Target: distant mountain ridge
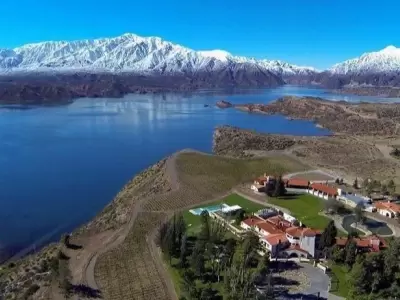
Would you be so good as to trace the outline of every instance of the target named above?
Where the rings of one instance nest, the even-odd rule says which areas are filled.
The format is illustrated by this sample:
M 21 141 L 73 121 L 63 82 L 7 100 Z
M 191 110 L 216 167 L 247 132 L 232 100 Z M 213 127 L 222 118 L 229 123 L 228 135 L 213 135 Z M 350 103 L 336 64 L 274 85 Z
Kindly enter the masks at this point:
M 73 41 L 69 42 L 63 41 L 52 41 L 25 45 L 14 49 L 0 49 L 0 71 L 6 72 L 25 71 L 76 71 L 99 72 L 107 71 L 116 72 L 129 72 L 137 74 L 147 74 L 151 73 L 166 74 L 209 72 L 216 72 L 226 69 L 237 69 L 239 65 L 243 68 L 257 69 L 262 72 L 271 72 L 278 76 L 314 73 L 315 69 L 307 67 L 302 67 L 275 60 L 260 60 L 232 55 L 224 50 L 197 51 L 163 40 L 158 37 L 142 37 L 131 33 L 112 38 Z

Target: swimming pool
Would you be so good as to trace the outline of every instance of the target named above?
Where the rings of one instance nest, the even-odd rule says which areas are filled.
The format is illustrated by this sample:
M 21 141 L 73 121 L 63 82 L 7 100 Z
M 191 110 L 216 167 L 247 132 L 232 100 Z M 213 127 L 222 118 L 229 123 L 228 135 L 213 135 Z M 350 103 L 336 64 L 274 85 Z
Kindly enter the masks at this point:
M 189 210 L 192 214 L 197 215 L 199 215 L 204 211 L 210 212 L 209 213 L 218 211 L 222 209 L 223 208 L 229 207 L 229 205 L 223 203 L 221 204 L 215 205 L 202 208 L 197 208 Z

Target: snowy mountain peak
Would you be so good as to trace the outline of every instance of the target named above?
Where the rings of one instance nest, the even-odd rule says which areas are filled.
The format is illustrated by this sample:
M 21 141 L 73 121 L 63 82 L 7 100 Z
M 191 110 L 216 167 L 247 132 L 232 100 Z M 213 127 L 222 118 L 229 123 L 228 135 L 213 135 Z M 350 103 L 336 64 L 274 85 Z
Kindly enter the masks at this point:
M 301 72 L 314 72 L 308 68 L 303 68 L 275 61 L 259 60 L 244 57 L 234 56 L 225 50 L 196 51 L 164 40 L 158 37 L 142 37 L 132 33 L 126 33 L 120 36 L 112 38 L 103 38 L 91 40 L 63 41 L 52 41 L 28 44 L 14 49 L 0 49 L 0 71 L 49 71 L 82 70 L 91 72 L 106 71 L 116 72 L 149 73 L 167 74 L 172 73 L 190 73 L 202 71 L 211 72 L 225 69 L 246 68 L 252 72 L 256 70 L 266 73 L 271 72 L 279 76 L 288 74 L 292 75 Z
M 387 73 L 400 71 L 400 48 L 391 45 L 379 51 L 373 52 L 365 53 L 359 57 L 344 61 L 344 62 L 336 64 L 329 70 L 335 74 L 361 74 L 382 73 L 386 72 Z
M 400 51 L 400 49 L 392 45 L 390 45 L 386 47 L 379 52 L 391 53 Z
M 228 52 L 223 50 L 211 50 L 209 51 L 198 51 L 199 54 L 205 57 L 219 59 L 217 60 L 226 61 L 230 58 L 233 56 Z

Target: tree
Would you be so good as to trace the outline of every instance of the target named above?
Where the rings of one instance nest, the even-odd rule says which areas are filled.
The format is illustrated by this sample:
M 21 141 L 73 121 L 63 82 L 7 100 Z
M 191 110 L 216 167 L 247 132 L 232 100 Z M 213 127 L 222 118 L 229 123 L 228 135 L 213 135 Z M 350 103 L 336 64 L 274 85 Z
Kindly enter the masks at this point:
M 183 214 L 180 213 L 175 219 L 175 225 L 174 223 L 175 229 L 175 233 L 177 240 L 177 245 L 181 245 L 181 242 L 182 238 L 186 231 L 186 223 L 184 219 Z
M 286 189 L 285 186 L 284 181 L 283 181 L 281 176 L 279 176 L 275 183 L 275 189 L 274 187 L 273 197 L 278 197 L 282 196 L 286 193 Z
M 235 213 L 235 223 L 236 225 L 240 225 L 240 223 L 244 220 L 245 216 L 245 211 L 241 209 L 239 210 Z
M 353 299 L 354 298 L 364 294 L 368 292 L 369 289 L 368 284 L 369 286 L 368 277 L 368 272 L 367 267 L 366 267 L 364 258 L 362 256 L 358 256 L 352 268 L 348 278 L 349 278 L 349 282 L 351 287 L 350 289 L 350 293 Z
M 169 261 L 171 265 L 172 259 L 176 251 L 176 235 L 174 223 L 169 223 L 169 226 L 165 235 L 163 238 L 163 242 L 162 247 L 163 251 L 167 256 L 169 260 Z
M 182 283 L 181 281 L 182 288 L 185 292 L 189 299 L 195 299 L 196 293 L 195 275 L 191 269 L 188 269 L 184 271 L 182 275 Z
M 192 263 L 192 267 L 196 276 L 199 277 L 203 276 L 205 271 L 205 260 L 204 255 L 201 255 L 201 254 L 194 257 Z
M 372 194 L 374 189 L 372 185 L 373 184 L 368 184 L 365 189 L 366 192 L 369 198 L 370 197 L 371 199 L 371 194 Z
M 345 263 L 350 267 L 355 263 L 357 251 L 357 246 L 356 242 L 352 239 L 349 239 L 349 240 L 345 247 Z
M 356 223 L 360 223 L 363 224 L 365 220 L 364 211 L 364 205 L 362 203 L 358 203 L 355 208 L 354 211 L 355 219 Z
M 251 261 L 257 254 L 257 253 L 260 248 L 260 244 L 258 236 L 257 236 L 253 233 L 250 232 L 244 237 L 243 242 L 243 247 L 244 263 L 246 267 Z
M 229 239 L 228 239 L 225 245 L 223 254 L 226 259 L 227 266 L 230 266 L 232 262 L 236 247 L 236 240 L 232 238 L 231 238 Z
M 320 250 L 324 250 L 332 247 L 336 243 L 337 229 L 333 220 L 331 220 L 328 224 L 327 226 L 322 233 L 320 240 L 319 248 Z
M 201 216 L 201 230 L 199 234 L 199 239 L 205 240 L 208 241 L 210 240 L 210 220 L 209 213 L 205 210 L 201 212 L 200 218 Z
M 353 183 L 353 188 L 358 189 L 359 188 L 358 179 L 356 178 Z
M 188 250 L 187 249 L 187 237 L 188 236 L 184 235 L 181 240 L 180 253 L 180 255 L 179 264 L 181 268 L 185 268 L 185 267 L 187 263 L 187 254 Z
M 264 280 L 266 275 L 268 274 L 270 263 L 269 254 L 268 256 L 267 254 L 260 258 L 259 259 L 257 267 L 254 278 L 254 282 L 256 285 L 261 284 Z
M 331 258 L 334 262 L 339 263 L 343 263 L 345 260 L 345 250 L 336 245 L 332 248 L 331 254 Z
M 396 188 L 395 184 L 393 180 L 390 180 L 387 185 L 387 189 L 390 194 L 394 194 L 396 190 Z
M 215 292 L 214 291 L 212 288 L 211 284 L 209 284 L 206 288 L 202 289 L 200 296 L 200 300 L 212 300 L 214 297 Z
M 381 192 L 383 195 L 387 195 L 388 194 L 388 190 L 387 185 L 383 184 L 381 186 Z

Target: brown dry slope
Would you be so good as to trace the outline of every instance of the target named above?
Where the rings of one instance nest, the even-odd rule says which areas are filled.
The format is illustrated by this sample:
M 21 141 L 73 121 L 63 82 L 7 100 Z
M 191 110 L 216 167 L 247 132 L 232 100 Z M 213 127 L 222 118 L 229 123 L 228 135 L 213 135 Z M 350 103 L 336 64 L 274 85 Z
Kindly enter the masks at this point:
M 279 135 L 263 134 L 228 126 L 224 126 L 216 129 L 214 136 L 213 150 L 217 154 L 229 155 L 242 157 L 251 156 L 260 156 L 269 154 L 272 152 L 278 153 L 283 152 L 317 169 L 332 171 L 340 176 L 352 181 L 356 178 L 373 178 L 379 180 L 386 180 L 393 179 L 400 185 L 400 161 L 392 158 L 381 151 L 385 148 L 378 143 L 388 143 L 383 138 L 366 136 L 343 135 L 319 137 L 303 137 Z

